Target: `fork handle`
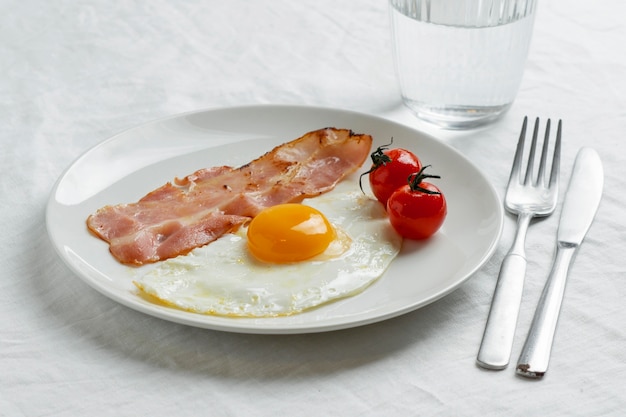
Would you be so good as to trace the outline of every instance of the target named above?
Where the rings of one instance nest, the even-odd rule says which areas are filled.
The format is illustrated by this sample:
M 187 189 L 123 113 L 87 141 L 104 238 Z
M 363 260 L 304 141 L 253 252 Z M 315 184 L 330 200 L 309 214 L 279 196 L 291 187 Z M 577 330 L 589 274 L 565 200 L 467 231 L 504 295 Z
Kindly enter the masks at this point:
M 525 240 L 527 231 L 533 216 L 530 212 L 520 212 L 518 216 L 516 232 L 512 246 L 502 262 L 482 340 L 477 357 L 477 364 L 484 368 L 498 370 L 506 368 L 509 363 L 523 291 L 527 263 L 525 255 Z
M 502 263 L 483 336 L 477 358 L 477 364 L 485 369 L 505 369 L 509 363 L 523 290 L 527 262 L 525 256 L 515 253 L 508 253 Z

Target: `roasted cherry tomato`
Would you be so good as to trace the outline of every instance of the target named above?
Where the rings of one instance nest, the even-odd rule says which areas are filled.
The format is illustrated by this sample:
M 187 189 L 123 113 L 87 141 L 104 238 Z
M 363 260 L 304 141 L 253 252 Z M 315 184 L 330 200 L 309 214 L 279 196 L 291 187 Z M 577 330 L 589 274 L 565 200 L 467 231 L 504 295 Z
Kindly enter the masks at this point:
M 387 201 L 391 194 L 398 188 L 407 184 L 407 178 L 410 174 L 415 173 L 420 171 L 422 167 L 420 161 L 416 155 L 409 151 L 401 148 L 387 149 L 393 142 L 393 138 L 390 144 L 379 147 L 370 155 L 372 160 L 372 166 L 369 171 L 365 172 L 361 176 L 369 174 L 369 180 L 372 191 L 375 197 L 386 207 Z
M 397 189 L 390 197 L 387 203 L 387 210 L 391 224 L 400 235 L 409 239 L 425 239 L 437 232 L 443 223 L 447 214 L 447 204 L 444 196 L 438 187 L 423 180 L 429 178 L 440 178 L 439 176 L 423 174 L 427 166 L 408 177 L 407 184 Z

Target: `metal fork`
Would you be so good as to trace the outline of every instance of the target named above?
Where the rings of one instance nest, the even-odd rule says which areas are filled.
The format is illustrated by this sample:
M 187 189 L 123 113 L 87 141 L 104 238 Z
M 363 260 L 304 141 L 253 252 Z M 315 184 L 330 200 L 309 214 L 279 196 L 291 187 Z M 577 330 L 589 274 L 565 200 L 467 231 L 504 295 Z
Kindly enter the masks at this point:
M 522 159 L 528 118 L 525 116 L 516 150 L 505 197 L 505 209 L 518 216 L 516 235 L 513 244 L 502 263 L 483 337 L 477 358 L 477 365 L 490 369 L 505 369 L 509 362 L 523 290 L 526 269 L 525 240 L 528 228 L 533 217 L 548 216 L 554 212 L 557 203 L 558 193 L 562 123 L 559 119 L 551 166 L 551 170 L 548 181 L 546 181 L 546 165 L 550 132 L 550 119 L 546 124 L 541 157 L 537 177 L 533 179 L 539 122 L 539 117 L 535 122 L 525 175 L 521 171 Z

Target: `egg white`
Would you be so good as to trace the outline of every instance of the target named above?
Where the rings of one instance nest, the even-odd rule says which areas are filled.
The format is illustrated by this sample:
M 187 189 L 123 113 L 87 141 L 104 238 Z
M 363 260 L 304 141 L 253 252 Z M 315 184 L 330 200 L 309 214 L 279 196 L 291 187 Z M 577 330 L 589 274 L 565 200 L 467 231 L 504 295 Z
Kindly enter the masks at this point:
M 359 293 L 380 277 L 400 251 L 402 239 L 392 228 L 382 205 L 377 201 L 364 195 L 353 182 L 344 181 L 333 190 L 320 196 L 304 200 L 303 204 L 311 206 L 322 212 L 338 232 L 338 238 L 324 253 L 305 261 L 286 264 L 273 264 L 260 262 L 248 252 L 245 227 L 234 233 L 224 235 L 219 239 L 186 255 L 164 261 L 149 272 L 137 279 L 135 283 L 140 290 L 171 306 L 197 313 L 239 317 L 271 317 L 295 314 L 331 301 Z

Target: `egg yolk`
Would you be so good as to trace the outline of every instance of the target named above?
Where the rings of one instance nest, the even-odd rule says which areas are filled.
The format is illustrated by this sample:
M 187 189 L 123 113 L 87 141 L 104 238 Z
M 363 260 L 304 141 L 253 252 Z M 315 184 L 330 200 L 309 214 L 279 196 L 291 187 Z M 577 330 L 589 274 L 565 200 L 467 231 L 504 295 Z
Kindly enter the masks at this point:
M 267 208 L 260 212 L 251 222 L 248 227 L 247 236 L 249 251 L 258 259 L 265 262 L 280 263 L 295 262 L 305 260 L 322 253 L 336 237 L 335 231 L 323 214 L 314 208 L 299 204 L 283 204 Z

